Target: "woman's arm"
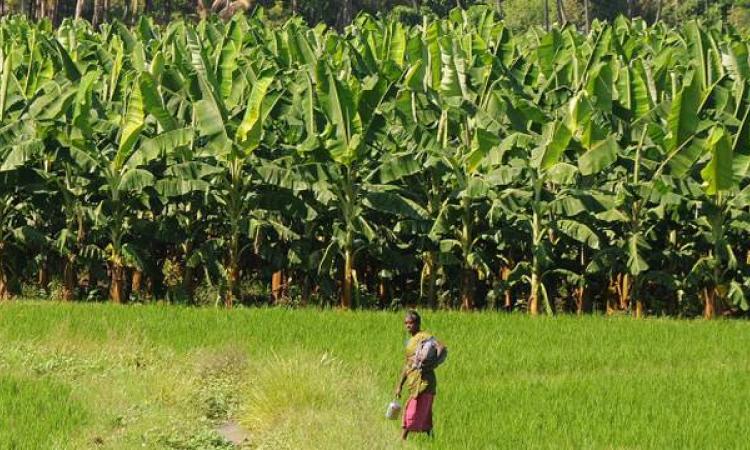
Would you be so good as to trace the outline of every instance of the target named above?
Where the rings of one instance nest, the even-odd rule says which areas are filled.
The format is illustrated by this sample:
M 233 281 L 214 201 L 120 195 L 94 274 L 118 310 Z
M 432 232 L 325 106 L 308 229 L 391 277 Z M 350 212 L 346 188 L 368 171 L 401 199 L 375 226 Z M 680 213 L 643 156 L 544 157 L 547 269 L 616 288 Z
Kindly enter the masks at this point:
M 400 376 L 400 378 L 399 382 L 395 391 L 395 397 L 400 397 L 403 385 L 405 383 L 407 376 L 407 369 L 405 366 Z

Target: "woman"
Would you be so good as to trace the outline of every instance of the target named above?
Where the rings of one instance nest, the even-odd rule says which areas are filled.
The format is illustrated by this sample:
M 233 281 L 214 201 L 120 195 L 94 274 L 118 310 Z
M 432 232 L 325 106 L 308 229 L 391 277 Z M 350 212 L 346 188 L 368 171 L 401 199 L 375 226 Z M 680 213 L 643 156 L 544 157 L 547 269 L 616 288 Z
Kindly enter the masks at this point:
M 404 322 L 405 327 L 411 336 L 406 345 L 406 363 L 395 393 L 396 397 L 400 397 L 405 382 L 409 396 L 403 412 L 402 425 L 402 439 L 406 440 L 409 432 L 426 432 L 428 436 L 432 434 L 432 405 L 436 390 L 435 364 L 446 350 L 445 346 L 436 340 L 429 332 L 421 330 L 421 318 L 416 311 L 411 310 L 407 312 Z M 432 360 L 427 360 L 423 350 L 428 342 L 435 345 L 437 352 L 437 357 Z

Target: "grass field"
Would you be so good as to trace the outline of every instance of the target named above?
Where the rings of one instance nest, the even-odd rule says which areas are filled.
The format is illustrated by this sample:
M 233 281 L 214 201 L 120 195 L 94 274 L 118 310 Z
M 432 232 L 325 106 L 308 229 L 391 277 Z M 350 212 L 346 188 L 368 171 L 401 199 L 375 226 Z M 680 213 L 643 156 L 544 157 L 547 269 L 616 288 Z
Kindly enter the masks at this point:
M 147 448 L 211 449 L 230 448 L 213 429 L 230 417 L 250 431 L 250 448 L 329 449 L 400 448 L 398 424 L 382 417 L 401 365 L 404 338 L 400 313 L 262 309 L 232 311 L 152 306 L 69 305 L 29 302 L 0 304 L 0 449 L 99 448 L 114 449 Z M 500 314 L 424 313 L 424 324 L 450 346 L 449 359 L 438 371 L 439 385 L 435 407 L 436 437 L 414 439 L 406 448 L 746 448 L 750 407 L 750 359 L 747 348 L 750 323 L 722 321 L 715 322 L 589 317 L 532 318 Z

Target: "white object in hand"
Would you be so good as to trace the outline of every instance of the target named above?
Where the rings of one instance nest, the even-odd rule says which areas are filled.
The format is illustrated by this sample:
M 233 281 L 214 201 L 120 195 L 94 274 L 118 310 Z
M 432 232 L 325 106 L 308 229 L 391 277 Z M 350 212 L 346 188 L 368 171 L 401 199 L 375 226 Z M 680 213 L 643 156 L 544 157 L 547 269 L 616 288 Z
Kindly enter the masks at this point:
M 401 408 L 399 404 L 396 400 L 392 400 L 388 405 L 386 413 L 386 418 L 392 420 L 397 419 Z

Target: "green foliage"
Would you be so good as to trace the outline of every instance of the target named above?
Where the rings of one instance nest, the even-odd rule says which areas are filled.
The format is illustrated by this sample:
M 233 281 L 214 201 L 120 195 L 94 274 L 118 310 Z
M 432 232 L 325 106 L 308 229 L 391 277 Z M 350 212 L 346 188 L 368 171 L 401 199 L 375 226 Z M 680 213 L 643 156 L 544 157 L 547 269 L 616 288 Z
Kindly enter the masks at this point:
M 48 26 L 9 16 L 1 22 L 3 75 L 0 81 L 0 296 L 12 296 L 33 279 L 56 280 L 64 297 L 108 294 L 116 301 L 164 298 L 181 303 L 262 303 L 268 300 L 302 303 L 311 298 L 339 298 L 344 307 L 420 303 L 469 308 L 493 305 L 487 298 L 504 298 L 508 308 L 580 312 L 602 305 L 621 310 L 693 315 L 714 303 L 731 314 L 742 315 L 750 288 L 750 261 L 743 243 L 747 237 L 749 48 L 736 33 L 690 20 L 678 29 L 620 17 L 612 23 L 594 22 L 588 35 L 571 26 L 511 31 L 492 7 L 477 4 L 468 10 L 452 9 L 446 17 L 378 18 L 363 14 L 341 33 L 292 18 L 279 27 L 268 27 L 261 10 L 249 16 L 159 25 L 145 18 L 130 29 L 117 22 L 95 31 L 85 22 L 66 21 L 53 33 Z

